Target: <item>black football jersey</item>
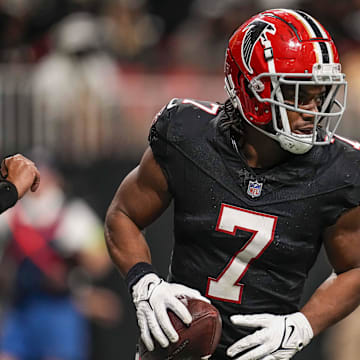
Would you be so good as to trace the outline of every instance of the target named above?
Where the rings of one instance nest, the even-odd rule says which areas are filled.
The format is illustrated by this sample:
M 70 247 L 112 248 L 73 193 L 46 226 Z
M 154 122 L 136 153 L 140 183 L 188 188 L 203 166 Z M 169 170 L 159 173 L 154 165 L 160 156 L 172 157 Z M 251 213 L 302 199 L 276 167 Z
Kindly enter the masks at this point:
M 173 99 L 155 119 L 150 131 L 149 140 L 155 158 L 165 173 L 174 201 L 174 232 L 175 240 L 169 275 L 169 281 L 183 284 L 197 289 L 219 309 L 223 322 L 223 334 L 214 359 L 223 359 L 227 347 L 253 330 L 235 327 L 229 320 L 229 315 L 263 313 L 284 314 L 298 311 L 299 303 L 306 278 L 317 257 L 322 241 L 322 234 L 325 228 L 333 224 L 343 212 L 359 204 L 360 194 L 360 182 L 359 173 L 360 151 L 355 149 L 360 145 L 337 139 L 327 146 L 314 146 L 307 154 L 291 156 L 290 160 L 270 169 L 259 172 L 249 168 L 241 155 L 234 148 L 229 131 L 219 131 L 219 120 L 223 113 L 223 106 L 215 103 L 183 99 Z

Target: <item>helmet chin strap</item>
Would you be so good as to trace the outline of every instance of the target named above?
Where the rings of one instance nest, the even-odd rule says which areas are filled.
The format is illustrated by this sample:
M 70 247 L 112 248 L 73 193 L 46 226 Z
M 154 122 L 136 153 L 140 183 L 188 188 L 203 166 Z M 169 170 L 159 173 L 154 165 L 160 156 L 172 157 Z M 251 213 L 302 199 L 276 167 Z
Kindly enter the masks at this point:
M 291 131 L 289 120 L 286 109 L 279 106 L 279 115 L 282 126 L 282 132 L 277 132 L 276 121 L 277 123 L 277 116 L 275 108 L 275 105 L 272 105 L 272 109 L 273 125 L 276 132 L 274 139 L 280 143 L 281 148 L 285 150 L 294 154 L 303 154 L 309 151 L 313 146 L 312 142 L 313 134 L 305 135 L 296 134 Z M 280 89 L 278 88 L 276 92 L 277 97 L 280 102 L 284 102 L 282 94 Z
M 287 136 L 283 134 L 278 134 L 276 137 L 282 149 L 283 149 L 294 154 L 304 154 L 310 150 L 313 146 L 312 144 L 303 142 Z M 295 137 L 299 137 L 303 139 L 303 140 L 307 140 L 311 141 L 313 135 L 301 135 L 291 134 Z
M 312 134 L 307 135 L 303 135 L 291 133 L 292 136 L 290 137 L 285 134 L 279 133 L 273 134 L 269 132 L 264 130 L 258 126 L 252 123 L 245 117 L 240 103 L 239 109 L 245 120 L 248 124 L 267 136 L 278 142 L 282 149 L 294 154 L 304 154 L 310 150 L 314 146 L 310 142 L 313 136 Z M 306 143 L 303 141 L 308 141 Z

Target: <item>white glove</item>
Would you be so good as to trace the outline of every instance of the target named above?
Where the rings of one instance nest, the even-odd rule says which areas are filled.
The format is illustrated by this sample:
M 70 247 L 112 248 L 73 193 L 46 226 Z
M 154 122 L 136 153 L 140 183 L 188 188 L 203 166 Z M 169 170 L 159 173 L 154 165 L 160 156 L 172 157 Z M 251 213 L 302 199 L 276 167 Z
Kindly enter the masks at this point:
M 167 313 L 167 309 L 171 310 L 187 325 L 191 323 L 192 319 L 191 315 L 185 305 L 180 301 L 178 297 L 185 296 L 202 300 L 210 303 L 210 301 L 201 295 L 199 291 L 190 288 L 179 284 L 169 283 L 159 278 L 155 273 L 151 273 L 144 276 L 133 286 L 132 291 L 133 301 L 135 305 L 137 318 L 142 340 L 149 351 L 154 351 L 154 345 L 152 337 L 164 348 L 169 346 L 169 340 L 174 343 L 178 341 L 179 337 L 172 324 Z
M 227 355 L 233 357 L 242 352 L 251 349 L 244 354 L 234 359 L 237 360 L 286 360 L 290 359 L 299 351 L 310 342 L 313 336 L 313 331 L 310 324 L 306 318 L 300 311 L 289 315 L 273 315 L 269 314 L 249 315 L 237 315 L 231 316 L 230 320 L 234 325 L 260 329 L 236 342 L 227 349 Z

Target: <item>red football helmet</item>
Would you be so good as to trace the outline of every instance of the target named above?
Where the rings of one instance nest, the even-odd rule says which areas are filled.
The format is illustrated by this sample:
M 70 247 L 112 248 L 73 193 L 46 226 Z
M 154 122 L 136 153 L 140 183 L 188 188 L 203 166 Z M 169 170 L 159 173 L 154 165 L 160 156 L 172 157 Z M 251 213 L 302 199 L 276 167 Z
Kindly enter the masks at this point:
M 275 9 L 266 11 L 254 16 L 239 27 L 230 39 L 225 61 L 225 88 L 235 107 L 239 109 L 246 121 L 251 125 L 279 142 L 284 149 L 294 153 L 305 153 L 314 145 L 322 145 L 330 143 L 333 135 L 338 126 L 345 109 L 347 84 L 339 62 L 338 52 L 329 34 L 319 22 L 309 15 L 301 11 L 282 9 Z M 287 110 L 301 113 L 310 114 L 314 117 L 314 129 L 312 133 L 300 134 L 291 131 L 288 119 Z M 325 86 L 326 92 L 316 111 L 311 111 L 301 102 L 301 92 L 309 85 Z M 326 134 L 323 139 L 319 139 L 316 130 L 320 122 Z M 268 124 L 272 120 L 273 130 L 268 131 L 259 126 Z M 284 89 L 292 88 L 291 102 L 284 93 Z

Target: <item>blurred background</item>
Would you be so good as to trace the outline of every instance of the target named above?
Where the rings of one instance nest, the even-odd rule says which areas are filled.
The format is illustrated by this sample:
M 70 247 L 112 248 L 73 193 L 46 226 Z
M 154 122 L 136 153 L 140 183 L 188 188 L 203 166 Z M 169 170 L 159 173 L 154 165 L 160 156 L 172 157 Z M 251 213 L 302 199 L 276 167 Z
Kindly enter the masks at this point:
M 161 107 L 174 97 L 194 98 L 203 100 L 222 101 L 226 98 L 223 88 L 223 62 L 227 42 L 233 31 L 245 20 L 259 11 L 277 7 L 301 9 L 311 14 L 325 26 L 335 40 L 349 85 L 348 105 L 339 134 L 360 141 L 360 127 L 357 123 L 360 112 L 360 0 L 331 1 L 327 0 L 184 0 L 175 2 L 166 0 L 0 0 L 0 153 L 2 157 L 14 153 L 34 154 L 34 148 L 38 149 L 34 159 L 44 160 L 44 153 L 52 156 L 43 162 L 48 170 L 56 168 L 56 184 L 60 189 L 49 191 L 42 204 L 53 204 L 55 193 L 63 199 L 65 212 L 72 201 L 82 201 L 84 207 L 75 211 L 85 211 L 92 227 L 103 223 L 107 208 L 121 180 L 138 163 L 147 143 L 147 134 L 153 117 Z M 62 238 L 61 245 L 55 246 L 66 263 L 71 259 L 71 289 L 82 317 L 88 324 L 85 359 L 132 359 L 138 334 L 133 307 L 121 278 L 106 259 L 106 250 L 98 246 L 97 254 L 103 253 L 102 259 L 89 260 L 90 248 L 85 239 L 75 239 L 59 230 L 60 235 L 53 231 L 52 238 Z M 359 316 L 355 314 L 340 325 L 316 338 L 296 359 L 319 360 L 358 360 Z M 172 240 L 171 212 L 170 208 L 146 233 L 153 252 L 153 261 L 160 273 L 166 276 Z M 10 277 L 19 270 L 19 255 L 12 264 L 3 264 L 9 277 L 0 291 L 0 328 L 6 328 L 8 312 L 16 303 L 16 281 Z M 6 255 L 13 240 L 23 253 L 21 260 L 31 253 L 18 238 L 13 218 L 18 219 L 19 213 L 9 212 L 0 227 L 1 253 Z M 331 271 L 322 253 L 312 272 L 304 296 L 303 302 Z M 24 223 L 42 234 L 43 224 L 25 217 Z M 46 226 L 58 225 L 63 213 L 60 209 L 60 219 L 50 219 Z M 104 295 L 93 298 L 89 295 L 94 293 Z M 7 263 L 8 256 L 4 255 L 1 262 Z M 114 309 L 107 312 L 103 308 Z

